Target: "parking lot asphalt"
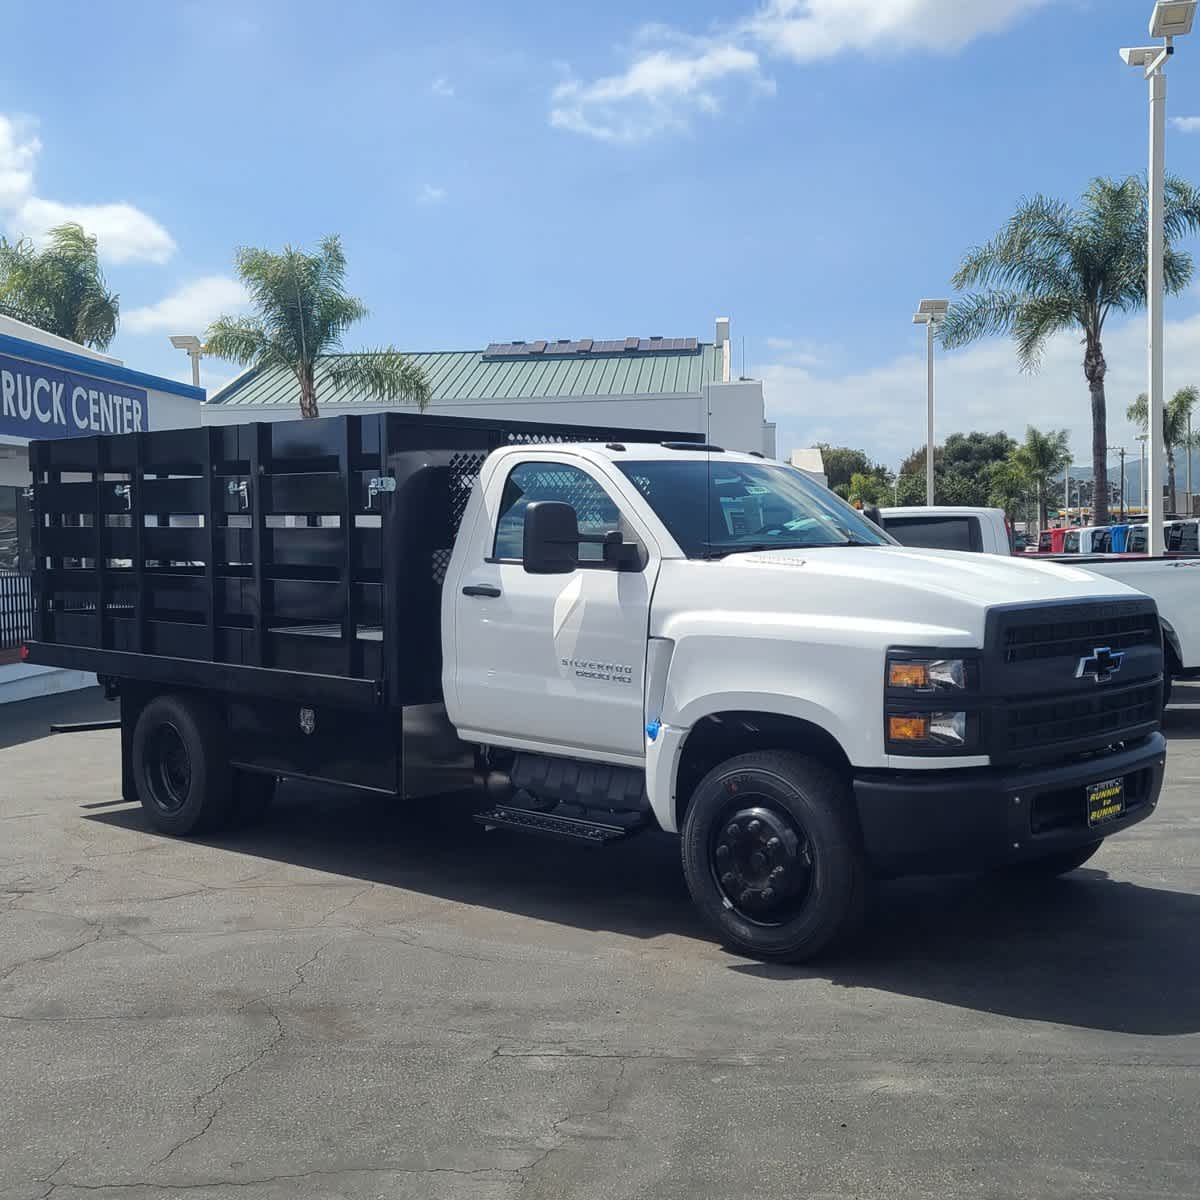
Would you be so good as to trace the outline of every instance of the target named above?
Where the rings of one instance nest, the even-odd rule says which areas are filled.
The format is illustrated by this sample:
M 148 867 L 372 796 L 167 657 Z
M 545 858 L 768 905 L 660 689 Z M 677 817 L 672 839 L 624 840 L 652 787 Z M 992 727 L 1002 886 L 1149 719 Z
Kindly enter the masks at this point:
M 138 809 L 119 801 L 117 733 L 108 730 L 30 740 L 45 715 L 0 709 L 0 727 L 14 744 L 0 750 L 0 1200 L 174 1197 L 359 1198 L 722 1197 L 1005 1197 L 1196 1197 L 1200 1183 L 1200 689 L 1190 685 L 1169 715 L 1168 783 L 1157 816 L 1107 843 L 1090 865 L 1065 879 L 1031 886 L 976 879 L 906 880 L 881 886 L 871 932 L 852 952 L 805 968 L 764 966 L 721 950 L 694 915 L 680 875 L 675 840 L 652 835 L 601 851 L 482 831 L 453 810 L 409 809 L 294 788 L 265 827 L 186 843 L 150 833 Z M 102 705 L 75 701 L 74 721 Z

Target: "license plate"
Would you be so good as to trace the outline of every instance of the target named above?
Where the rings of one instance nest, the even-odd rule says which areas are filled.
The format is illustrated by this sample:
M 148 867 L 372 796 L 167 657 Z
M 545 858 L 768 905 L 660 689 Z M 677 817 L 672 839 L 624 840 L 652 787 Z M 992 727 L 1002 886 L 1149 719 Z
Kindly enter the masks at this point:
M 1115 778 L 1086 786 L 1088 826 L 1092 827 L 1104 824 L 1121 816 L 1126 809 L 1124 778 Z

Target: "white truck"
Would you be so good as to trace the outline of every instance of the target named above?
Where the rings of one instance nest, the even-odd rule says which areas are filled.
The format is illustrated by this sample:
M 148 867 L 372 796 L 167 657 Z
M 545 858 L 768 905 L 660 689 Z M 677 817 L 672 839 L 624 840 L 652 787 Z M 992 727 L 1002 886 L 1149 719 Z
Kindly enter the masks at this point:
M 861 920 L 872 876 L 980 869 L 1055 875 L 1082 865 L 1106 839 L 1152 814 L 1166 763 L 1160 718 L 1162 646 L 1154 602 L 1115 581 L 1069 567 L 903 548 L 853 509 L 788 466 L 691 442 L 394 413 L 33 444 L 37 631 L 28 660 L 96 671 L 121 703 L 123 787 L 161 833 L 191 835 L 261 811 L 280 777 L 318 780 L 424 806 L 453 791 L 475 794 L 483 826 L 601 845 L 654 828 L 680 836 L 683 873 L 696 905 L 727 944 L 762 958 L 805 960 L 852 932 Z M 177 512 L 203 516 L 200 528 L 171 527 Z
M 1194 677 L 1200 673 L 1200 556 L 1150 558 L 1125 555 L 1088 553 L 1080 548 L 1085 538 L 1089 546 L 1095 541 L 1096 528 L 1067 531 L 1064 541 L 1069 548 L 1062 555 L 1033 557 L 1033 563 L 1064 563 L 1130 586 L 1155 599 L 1163 632 L 1165 658 L 1164 703 L 1169 702 L 1173 679 Z M 880 510 L 883 527 L 902 544 L 971 551 L 1004 556 L 1011 555 L 1007 521 L 1002 509 L 990 508 L 913 506 Z M 1172 544 L 1195 548 L 1195 522 L 1180 521 L 1169 523 L 1176 533 Z

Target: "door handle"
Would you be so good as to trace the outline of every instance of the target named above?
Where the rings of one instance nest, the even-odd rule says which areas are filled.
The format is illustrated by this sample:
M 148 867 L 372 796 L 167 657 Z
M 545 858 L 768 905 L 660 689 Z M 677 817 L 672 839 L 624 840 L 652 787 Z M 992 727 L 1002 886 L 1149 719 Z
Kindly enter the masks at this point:
M 500 597 L 502 593 L 500 588 L 494 585 L 488 584 L 482 584 L 478 585 L 467 585 L 462 588 L 462 593 L 467 596 L 476 597 L 496 598 Z

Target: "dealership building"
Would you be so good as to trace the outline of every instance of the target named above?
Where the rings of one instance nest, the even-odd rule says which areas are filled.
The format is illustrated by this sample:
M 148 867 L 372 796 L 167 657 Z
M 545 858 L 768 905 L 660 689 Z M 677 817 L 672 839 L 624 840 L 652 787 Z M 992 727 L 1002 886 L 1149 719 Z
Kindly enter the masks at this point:
M 75 673 L 19 663 L 18 646 L 29 636 L 32 607 L 29 573 L 29 510 L 23 494 L 31 482 L 27 449 L 30 440 L 193 426 L 199 424 L 204 390 L 130 369 L 117 359 L 55 336 L 8 317 L 0 316 L 0 703 L 79 686 L 84 678 Z
M 766 420 L 762 381 L 733 378 L 730 320 L 718 317 L 711 343 L 692 337 L 630 337 L 614 340 L 574 339 L 497 342 L 477 350 L 407 353 L 426 375 L 431 391 L 429 414 L 704 433 L 710 441 L 727 448 L 776 456 L 774 423 Z M 290 370 L 247 371 L 213 394 L 202 410 L 205 424 L 291 419 L 298 415 L 298 386 Z M 379 411 L 397 406 L 372 403 L 334 385 L 317 366 L 318 403 L 322 416 Z

